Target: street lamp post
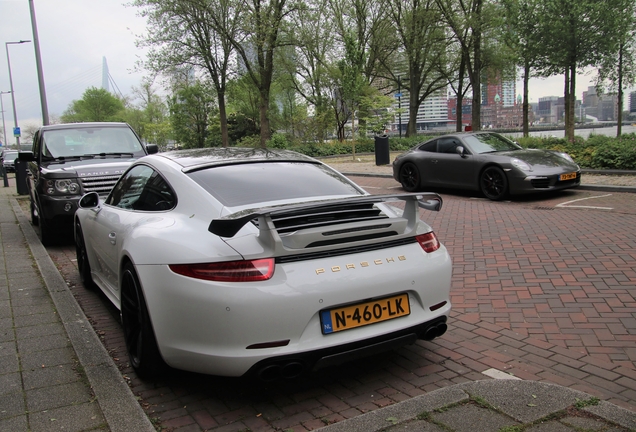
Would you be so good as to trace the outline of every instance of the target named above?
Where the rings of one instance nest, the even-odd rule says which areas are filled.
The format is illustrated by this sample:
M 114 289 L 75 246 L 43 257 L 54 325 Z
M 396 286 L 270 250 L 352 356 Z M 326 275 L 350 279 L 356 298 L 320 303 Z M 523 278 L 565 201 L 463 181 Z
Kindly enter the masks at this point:
M 3 137 L 3 142 L 6 147 L 7 144 L 6 131 L 6 127 L 4 113 L 4 109 L 2 95 L 12 93 L 9 91 L 0 91 L 0 108 L 2 112 L 2 117 Z
M 11 44 L 21 44 L 31 42 L 30 40 L 19 40 L 21 41 L 9 42 L 5 42 L 6 53 L 7 57 L 8 68 L 9 72 L 10 88 L 12 99 L 12 104 L 14 120 L 14 131 L 18 130 L 18 122 L 16 110 L 14 91 L 12 80 L 9 51 L 8 46 Z M 20 148 L 20 141 L 19 136 L 17 133 L 15 137 L 16 139 L 16 146 L 19 151 Z

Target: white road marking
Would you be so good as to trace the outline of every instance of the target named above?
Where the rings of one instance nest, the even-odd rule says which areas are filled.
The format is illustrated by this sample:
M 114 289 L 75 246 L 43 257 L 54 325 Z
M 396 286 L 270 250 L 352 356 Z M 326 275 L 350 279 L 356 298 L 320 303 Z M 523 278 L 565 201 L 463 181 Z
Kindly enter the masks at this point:
M 598 209 L 605 210 L 611 210 L 614 208 L 606 207 L 590 206 L 568 205 L 568 204 L 580 201 L 597 198 L 607 197 L 613 195 L 611 194 L 605 194 L 607 195 L 595 196 L 587 197 L 574 200 L 563 203 L 556 205 L 556 207 L 580 208 Z
M 482 374 L 486 375 L 495 379 L 520 380 L 522 379 L 520 378 L 505 372 L 492 368 L 482 372 Z

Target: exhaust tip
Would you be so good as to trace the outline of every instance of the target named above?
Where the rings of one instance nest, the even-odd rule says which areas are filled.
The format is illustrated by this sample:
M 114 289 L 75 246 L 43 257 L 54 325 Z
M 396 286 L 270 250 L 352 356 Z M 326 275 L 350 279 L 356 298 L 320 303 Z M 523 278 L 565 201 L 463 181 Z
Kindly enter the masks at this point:
M 430 341 L 437 337 L 442 336 L 447 330 L 447 325 L 443 322 L 436 325 L 427 328 L 419 337 L 424 340 Z
M 448 327 L 446 323 L 442 323 L 437 326 L 438 332 L 437 337 L 439 337 L 443 335 L 447 331 Z
M 259 370 L 258 375 L 259 379 L 265 382 L 270 382 L 274 381 L 278 379 L 282 376 L 282 368 L 278 365 L 269 365 Z
M 305 365 L 300 362 L 292 362 L 285 364 L 282 368 L 282 377 L 286 379 L 291 379 L 295 378 L 299 376 L 303 373 L 305 369 Z

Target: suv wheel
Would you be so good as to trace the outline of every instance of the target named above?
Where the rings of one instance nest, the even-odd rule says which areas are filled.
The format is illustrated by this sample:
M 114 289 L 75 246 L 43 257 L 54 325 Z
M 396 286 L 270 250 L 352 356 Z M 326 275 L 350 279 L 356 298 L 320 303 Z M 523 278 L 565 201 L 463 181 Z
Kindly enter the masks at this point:
M 53 244 L 55 239 L 56 238 L 48 224 L 45 219 L 38 218 L 39 224 L 38 222 L 38 227 L 39 235 L 41 242 L 44 246 L 49 246 Z

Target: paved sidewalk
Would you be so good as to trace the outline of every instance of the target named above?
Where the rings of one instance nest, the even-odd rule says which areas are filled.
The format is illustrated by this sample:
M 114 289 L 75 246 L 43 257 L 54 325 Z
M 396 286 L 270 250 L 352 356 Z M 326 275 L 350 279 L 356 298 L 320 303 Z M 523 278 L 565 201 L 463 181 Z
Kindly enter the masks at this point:
M 12 181 L 9 187 L 0 187 L 0 431 L 155 431 L 153 427 L 82 312 L 17 203 L 15 186 Z
M 588 394 L 556 385 L 532 381 L 508 379 L 496 379 L 464 383 L 447 387 L 319 429 L 322 432 L 373 432 L 378 431 L 395 432 L 399 431 L 438 432 L 484 432 L 505 430 L 509 432 L 543 432 L 598 431 L 615 432 L 636 430 L 636 413 L 624 409 L 609 403 L 592 398 Z

